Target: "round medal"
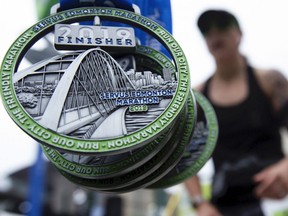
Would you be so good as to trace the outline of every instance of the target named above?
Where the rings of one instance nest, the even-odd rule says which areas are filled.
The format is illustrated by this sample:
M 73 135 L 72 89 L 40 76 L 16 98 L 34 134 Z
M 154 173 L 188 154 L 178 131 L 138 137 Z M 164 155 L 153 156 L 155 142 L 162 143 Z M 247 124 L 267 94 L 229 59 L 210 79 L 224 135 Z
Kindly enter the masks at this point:
M 116 151 L 123 152 L 138 148 L 150 142 L 166 131 L 179 115 L 186 102 L 189 90 L 190 81 L 188 64 L 182 49 L 173 37 L 158 24 L 147 18 L 128 11 L 112 8 L 100 8 L 94 7 L 67 10 L 48 17 L 35 24 L 21 35 L 12 45 L 5 56 L 1 69 L 0 88 L 4 106 L 11 117 L 21 129 L 42 144 L 69 152 L 88 154 L 112 154 Z M 139 28 L 157 38 L 168 50 L 173 60 L 178 75 L 176 81 L 171 80 L 171 71 L 165 71 L 162 78 L 147 72 L 123 71 L 111 54 L 122 51 L 131 52 L 136 46 L 133 28 Z M 28 50 L 32 47 L 45 35 L 54 32 L 54 44 L 61 54 L 41 61 L 27 68 L 22 68 L 22 60 Z M 142 128 L 130 133 L 126 129 L 134 125 L 127 125 L 127 110 L 131 105 L 133 110 L 148 110 L 141 120 Z M 86 20 L 92 20 L 95 16 L 103 20 L 109 20 L 125 23 L 129 27 L 101 26 L 83 26 L 74 24 Z M 156 108 L 162 108 L 162 112 L 152 120 L 148 120 Z M 152 84 L 157 86 L 156 91 Z M 78 137 L 78 133 L 84 136 Z
M 43 145 L 43 150 L 47 157 L 59 168 L 69 173 L 86 178 L 105 178 L 112 177 L 126 173 L 141 165 L 151 159 L 154 155 L 158 153 L 171 137 L 174 133 L 175 129 L 179 126 L 179 123 L 172 125 L 168 132 L 162 135 L 143 147 L 131 151 L 118 154 L 103 156 L 96 156 L 78 155 L 69 153 L 61 154 L 56 150 Z M 155 73 L 161 74 L 164 69 L 170 69 L 175 75 L 175 69 L 170 60 L 163 54 L 151 48 L 142 46 L 138 46 L 135 53 L 126 55 L 116 59 L 126 72 L 135 66 L 138 72 L 141 69 L 145 71 L 149 70 Z M 134 119 L 136 115 L 133 115 Z

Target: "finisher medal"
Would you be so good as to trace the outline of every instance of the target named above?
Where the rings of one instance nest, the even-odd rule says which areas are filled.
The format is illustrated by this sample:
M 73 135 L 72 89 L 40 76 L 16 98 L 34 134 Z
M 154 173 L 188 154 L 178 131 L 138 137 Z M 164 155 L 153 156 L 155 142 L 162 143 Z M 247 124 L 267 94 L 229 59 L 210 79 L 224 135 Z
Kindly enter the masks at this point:
M 153 188 L 166 187 L 179 183 L 197 172 L 210 157 L 218 135 L 217 120 L 210 104 L 200 92 L 190 90 L 189 66 L 183 51 L 172 35 L 159 24 L 145 17 L 130 11 L 134 6 L 126 10 L 110 7 L 85 7 L 95 5 L 96 1 L 92 4 L 79 0 L 79 8 L 67 10 L 71 2 L 67 1 L 62 6 L 61 11 L 43 19 L 32 26 L 17 38 L 8 51 L 1 66 L 0 91 L 5 109 L 17 125 L 40 144 L 46 156 L 67 179 L 83 187 L 107 193 L 120 193 L 132 191 L 141 188 Z M 31 59 L 31 55 L 40 43 L 49 39 L 54 48 L 52 52 L 37 56 L 30 67 L 24 64 L 24 58 Z M 147 46 L 141 46 L 135 34 L 140 31 L 153 38 L 167 49 L 162 53 Z M 195 118 L 198 110 L 203 111 L 207 125 L 200 127 L 200 122 Z M 208 137 L 204 137 L 205 131 L 199 129 L 208 129 Z M 201 108 L 196 109 L 196 99 Z
M 55 150 L 48 147 L 43 148 L 45 154 L 51 161 L 54 164 L 59 168 L 69 173 L 88 178 L 105 178 L 120 175 L 132 170 L 146 162 L 161 150 L 174 133 L 175 129 L 179 127 L 179 119 L 177 125 L 171 125 L 169 131 L 158 137 L 150 143 L 138 149 L 114 155 L 100 156 L 84 156 L 67 153 L 63 154 L 63 156 Z M 163 69 L 169 69 L 175 73 L 175 69 L 170 60 L 163 54 L 149 47 L 139 46 L 134 54 L 122 58 L 117 60 L 124 70 L 128 70 L 132 68 L 134 63 L 137 70 L 142 69 L 145 71 L 150 70 L 158 74 L 162 74 Z M 137 113 L 131 116 L 136 118 Z
M 138 148 L 150 142 L 166 131 L 180 114 L 188 96 L 190 80 L 188 63 L 180 46 L 170 34 L 158 24 L 147 18 L 129 11 L 112 8 L 94 7 L 67 10 L 48 17 L 35 24 L 21 35 L 12 45 L 5 56 L 1 69 L 0 89 L 4 105 L 8 113 L 18 126 L 40 143 L 52 147 L 73 153 L 94 154 L 114 154 Z M 165 69 L 163 76 L 155 75 L 148 71 L 124 71 L 112 56 L 118 52 L 129 53 L 137 47 L 133 28 L 138 28 L 155 37 L 166 47 L 170 53 L 178 75 L 174 82 L 171 78 L 171 71 Z M 23 68 L 21 63 L 26 53 L 30 49 L 44 36 L 49 33 L 54 34 L 54 44 L 60 54 L 38 62 L 27 68 Z M 133 132 L 128 132 L 130 127 L 134 127 L 134 123 L 130 124 L 124 119 L 129 118 L 127 111 L 131 106 L 145 114 L 137 122 L 141 122 L 141 127 Z M 128 27 L 122 27 L 95 25 L 77 25 L 78 21 L 97 20 L 114 20 L 123 23 Z M 162 109 L 161 113 L 154 119 L 150 117 L 155 109 Z

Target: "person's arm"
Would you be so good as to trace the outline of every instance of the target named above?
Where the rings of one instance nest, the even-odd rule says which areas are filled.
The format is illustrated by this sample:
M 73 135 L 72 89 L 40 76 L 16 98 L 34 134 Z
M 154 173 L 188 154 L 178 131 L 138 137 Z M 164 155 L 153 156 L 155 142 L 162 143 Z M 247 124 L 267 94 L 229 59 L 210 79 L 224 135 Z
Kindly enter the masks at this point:
M 288 129 L 288 81 L 284 75 L 280 72 L 275 70 L 270 70 L 266 71 L 258 72 L 258 77 L 262 88 L 270 100 L 274 109 L 275 113 L 279 120 L 280 124 Z
M 288 128 L 288 81 L 281 73 L 274 71 L 274 72 L 271 76 L 275 77 L 274 78 L 274 80 L 272 88 L 272 101 L 276 110 L 277 116 L 282 127 L 286 127 L 287 130 Z
M 255 192 L 258 197 L 263 198 L 281 199 L 288 194 L 288 155 L 279 162 L 263 170 L 254 176 L 254 180 L 257 184 L 257 187 L 255 188 Z M 277 117 L 281 126 L 288 128 L 288 81 L 280 72 L 276 71 L 268 71 L 260 77 L 260 82 L 264 90 L 270 99 L 274 109 Z
M 221 213 L 209 202 L 204 199 L 202 194 L 201 189 L 199 178 L 196 176 L 192 176 L 192 177 L 185 181 L 184 183 L 187 190 L 189 194 L 191 202 L 196 211 L 198 216 L 221 216 Z

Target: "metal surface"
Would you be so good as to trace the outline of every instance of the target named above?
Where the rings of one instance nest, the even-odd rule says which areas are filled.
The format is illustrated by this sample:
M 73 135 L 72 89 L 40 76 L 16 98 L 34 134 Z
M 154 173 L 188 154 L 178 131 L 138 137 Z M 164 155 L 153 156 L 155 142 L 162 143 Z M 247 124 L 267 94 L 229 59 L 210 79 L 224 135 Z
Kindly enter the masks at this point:
M 89 179 L 76 176 L 68 173 L 62 170 L 59 170 L 62 175 L 63 175 L 71 181 L 75 183 L 91 189 L 101 191 L 106 190 L 121 191 L 122 188 L 127 187 L 140 181 L 156 171 L 164 164 L 165 164 L 170 157 L 174 157 L 175 152 L 179 152 L 179 146 L 180 138 L 183 134 L 184 120 L 188 111 L 186 109 L 182 115 L 181 115 L 180 119 L 180 124 L 170 140 L 165 146 L 165 147 L 160 150 L 158 154 L 157 154 L 147 162 L 139 167 L 126 174 L 114 177 L 115 178 L 97 179 Z
M 179 115 L 186 102 L 190 84 L 189 67 L 185 56 L 181 48 L 174 38 L 164 29 L 160 25 L 145 17 L 128 11 L 112 8 L 94 8 L 81 8 L 64 11 L 43 19 L 24 32 L 12 45 L 5 56 L 1 69 L 1 76 L 0 88 L 4 106 L 15 123 L 29 135 L 40 143 L 50 147 L 77 154 L 92 154 L 99 153 L 108 155 L 120 151 L 124 152 L 136 149 L 149 143 L 167 130 Z M 139 28 L 158 39 L 169 51 L 178 74 L 176 81 L 159 83 L 157 79 L 157 90 L 146 88 L 144 82 L 131 79 L 110 54 L 98 48 L 76 52 L 65 52 L 60 55 L 39 62 L 26 69 L 18 69 L 26 52 L 47 33 L 51 32 L 56 24 L 74 24 L 81 21 L 93 20 L 95 16 L 99 16 L 101 20 L 111 20 L 130 25 L 134 28 Z M 154 119 L 135 132 L 127 133 L 123 119 L 124 114 L 130 105 L 143 105 L 164 107 L 163 111 Z M 81 138 L 70 134 L 76 130 L 83 130 L 88 134 Z M 153 75 L 149 73 L 145 74 L 141 71 L 145 79 L 152 80 Z M 162 98 L 169 96 L 169 102 L 162 106 Z M 114 130 L 106 134 L 107 128 Z M 139 77 L 135 72 L 131 77 Z
M 218 124 L 216 115 L 214 110 L 212 106 L 205 96 L 199 92 L 193 90 L 196 100 L 198 107 L 204 115 L 205 119 L 201 120 L 201 119 L 198 120 L 192 137 L 186 149 L 184 154 L 181 159 L 175 167 L 168 174 L 158 181 L 153 184 L 148 187 L 150 188 L 163 188 L 172 186 L 178 184 L 182 182 L 188 178 L 194 175 L 200 170 L 210 157 L 215 147 L 217 141 L 218 133 Z
M 184 121 L 185 121 L 184 128 L 182 128 L 183 132 L 182 136 L 177 137 L 180 141 L 177 146 L 176 148 L 170 156 L 165 163 L 164 163 L 156 170 L 149 175 L 148 175 L 143 179 L 127 187 L 111 190 L 103 190 L 103 192 L 110 193 L 124 193 L 133 191 L 138 189 L 147 187 L 152 184 L 156 182 L 162 178 L 174 168 L 177 164 L 183 155 L 187 146 L 188 145 L 192 135 L 194 129 L 195 117 L 196 113 L 195 112 L 195 102 L 193 94 L 192 95 L 192 91 L 189 97 L 187 102 L 188 106 L 188 113 Z
M 132 49 L 133 51 L 136 47 L 136 40 L 135 35 L 134 28 L 128 27 L 122 27 L 100 26 L 74 25 L 61 24 L 55 25 L 54 41 L 55 48 L 59 50 L 75 50 L 92 48 L 99 47 L 103 48 L 107 51 L 118 52 L 127 52 Z
M 43 151 L 53 164 L 64 171 L 81 177 L 98 179 L 103 178 L 114 177 L 128 172 L 145 163 L 161 150 L 161 149 L 168 141 L 174 133 L 179 124 L 175 122 L 176 126 L 171 124 L 170 130 L 161 135 L 150 143 L 143 147 L 127 152 L 112 155 L 102 156 L 92 156 L 79 155 L 67 153 L 61 154 L 56 150 L 43 146 Z M 151 48 L 147 47 L 138 46 L 136 52 L 126 57 L 123 57 L 116 59 L 124 70 L 129 70 L 135 67 L 139 72 L 139 68 L 145 71 L 150 70 L 159 74 L 162 74 L 163 68 L 173 71 L 175 76 L 175 69 L 173 66 L 171 61 L 166 56 Z M 137 120 L 138 112 L 132 115 L 134 121 L 139 123 Z M 135 130 L 140 129 L 134 126 L 129 130 Z M 146 111 L 143 115 L 147 115 Z

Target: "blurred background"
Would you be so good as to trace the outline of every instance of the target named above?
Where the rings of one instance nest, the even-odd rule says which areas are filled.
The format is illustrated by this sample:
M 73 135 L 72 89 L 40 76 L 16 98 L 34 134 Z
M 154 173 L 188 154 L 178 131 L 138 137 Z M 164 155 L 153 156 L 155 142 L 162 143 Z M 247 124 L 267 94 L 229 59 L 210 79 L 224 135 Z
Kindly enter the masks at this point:
M 196 22 L 199 15 L 205 10 L 211 8 L 220 8 L 229 10 L 237 16 L 243 32 L 242 52 L 252 64 L 258 67 L 278 69 L 288 78 L 288 29 L 287 25 L 288 15 L 286 9 L 285 0 L 277 0 L 273 1 L 267 0 L 239 1 L 235 0 L 171 0 L 173 27 L 173 35 L 183 49 L 188 60 L 191 74 L 191 85 L 194 86 L 203 81 L 213 72 L 214 64 L 207 50 L 201 35 L 197 29 Z M 32 206 L 24 200 L 28 190 L 28 167 L 32 166 L 37 158 L 38 144 L 14 124 L 0 102 L 0 159 L 0 215 L 11 215 L 1 211 L 1 209 L 13 209 L 14 214 L 27 215 Z M 183 187 L 180 185 L 164 191 L 150 191 L 142 190 L 121 196 L 127 206 L 125 215 L 162 215 L 166 212 L 174 212 L 174 215 L 182 215 L 193 214 Z M 57 178 L 66 185 L 66 180 L 53 171 L 53 167 L 47 165 L 46 169 L 51 169 L 49 180 L 54 179 L 51 183 L 50 194 L 47 194 L 47 203 L 54 201 L 53 206 L 47 204 L 45 208 L 55 211 L 46 215 L 88 215 L 87 211 L 97 207 L 93 214 L 101 216 L 101 209 L 105 208 L 104 200 L 111 203 L 121 203 L 117 197 L 109 198 L 85 191 L 72 184 L 67 184 L 69 192 L 60 197 L 60 191 L 66 188 L 52 188 L 55 184 Z M 0 39 L 0 60 L 1 62 L 10 45 L 15 41 L 19 34 L 23 32 L 37 21 L 36 7 L 35 0 L 0 1 L 0 16 L 2 29 Z M 287 202 L 273 202 L 268 200 L 263 203 L 268 215 L 275 210 L 287 207 Z M 200 172 L 204 184 L 209 181 L 210 174 L 212 171 L 210 161 Z M 63 209 L 65 199 L 67 209 Z M 8 202 L 7 194 L 11 195 Z M 175 204 L 175 206 L 169 204 L 169 201 Z M 24 182 L 17 182 L 21 178 Z

